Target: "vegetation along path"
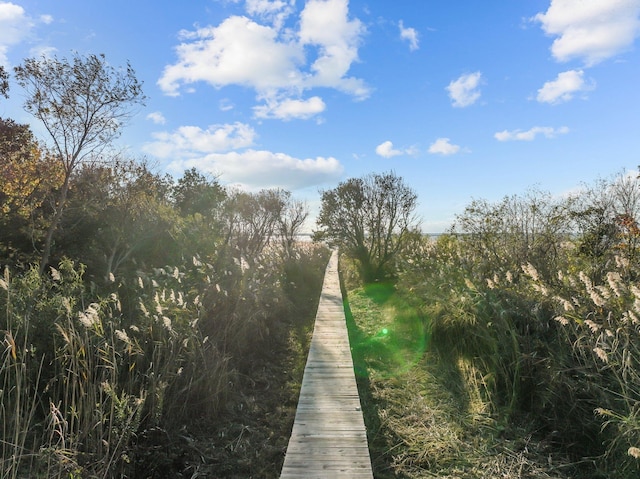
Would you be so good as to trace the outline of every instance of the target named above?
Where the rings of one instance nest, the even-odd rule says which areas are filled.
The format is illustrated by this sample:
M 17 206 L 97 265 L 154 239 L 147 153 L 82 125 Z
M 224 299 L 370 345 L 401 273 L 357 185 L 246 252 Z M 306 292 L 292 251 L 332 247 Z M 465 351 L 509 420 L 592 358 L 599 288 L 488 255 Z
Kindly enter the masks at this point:
M 338 254 L 334 250 L 327 267 L 314 330 L 304 374 L 295 420 L 284 463 L 281 478 L 373 478 L 366 434 L 355 377 L 338 274 Z

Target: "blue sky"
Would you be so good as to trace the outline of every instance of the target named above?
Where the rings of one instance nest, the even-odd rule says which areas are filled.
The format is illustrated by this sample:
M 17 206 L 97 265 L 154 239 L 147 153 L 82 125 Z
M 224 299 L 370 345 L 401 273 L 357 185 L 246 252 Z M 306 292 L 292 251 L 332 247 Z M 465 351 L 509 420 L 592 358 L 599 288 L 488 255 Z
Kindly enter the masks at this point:
M 333 188 L 342 180 L 375 172 L 395 171 L 418 193 L 425 232 L 443 232 L 472 199 L 496 200 L 535 187 L 561 196 L 597 179 L 636 169 L 640 161 L 640 55 L 638 51 L 640 0 L 418 0 L 189 0 L 0 1 L 0 63 L 9 69 L 31 56 L 103 53 L 112 65 L 131 63 L 149 99 L 124 131 L 120 141 L 132 157 L 147 157 L 157 170 L 177 176 L 191 166 L 220 177 L 222 182 L 252 189 L 283 187 L 308 202 L 314 216 L 319 206 L 319 190 Z M 21 90 L 12 84 L 10 100 L 0 99 L 0 116 L 33 123 L 21 107 Z

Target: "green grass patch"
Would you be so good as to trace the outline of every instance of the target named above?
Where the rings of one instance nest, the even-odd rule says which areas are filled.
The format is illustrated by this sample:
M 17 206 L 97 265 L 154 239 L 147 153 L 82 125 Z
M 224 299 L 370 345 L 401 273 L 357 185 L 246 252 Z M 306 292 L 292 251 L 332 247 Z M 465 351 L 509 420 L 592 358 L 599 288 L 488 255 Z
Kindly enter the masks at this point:
M 423 357 L 428 341 L 424 321 L 410 305 L 397 293 L 392 283 L 374 283 L 358 289 L 349 293 L 349 303 L 351 308 L 360 312 L 366 312 L 366 315 L 359 315 L 358 331 L 352 330 L 351 344 L 355 355 L 366 358 L 367 369 L 383 376 L 392 377 L 409 371 Z
M 345 306 L 354 362 L 367 431 L 374 474 L 377 479 L 434 477 L 443 478 L 530 478 L 534 479 L 570 477 L 565 474 L 569 466 L 546 445 L 535 441 L 525 427 L 505 427 L 492 415 L 489 408 L 472 402 L 474 385 L 468 383 L 463 365 L 448 361 L 429 349 L 428 322 L 412 304 L 410 299 L 399 293 L 392 283 L 375 283 L 347 291 Z

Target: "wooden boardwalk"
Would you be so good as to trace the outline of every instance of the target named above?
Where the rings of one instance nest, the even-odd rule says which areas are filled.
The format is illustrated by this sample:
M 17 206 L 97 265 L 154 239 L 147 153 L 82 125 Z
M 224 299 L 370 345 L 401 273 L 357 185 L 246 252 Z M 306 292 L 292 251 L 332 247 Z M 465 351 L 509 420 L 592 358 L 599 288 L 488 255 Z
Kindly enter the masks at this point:
M 306 365 L 294 424 L 280 479 L 303 478 L 308 479 L 333 478 L 373 478 L 366 434 L 355 377 L 339 281 L 337 252 L 334 251 L 327 266 L 310 349 Z

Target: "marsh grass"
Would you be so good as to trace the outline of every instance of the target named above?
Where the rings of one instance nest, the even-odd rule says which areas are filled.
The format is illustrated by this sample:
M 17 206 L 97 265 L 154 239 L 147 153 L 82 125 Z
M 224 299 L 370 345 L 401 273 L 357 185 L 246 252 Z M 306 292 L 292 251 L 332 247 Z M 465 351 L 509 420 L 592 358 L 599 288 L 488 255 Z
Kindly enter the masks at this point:
M 520 433 L 530 437 L 532 443 L 552 446 L 559 454 L 567 456 L 562 471 L 586 477 L 632 478 L 638 475 L 640 431 L 638 418 L 640 354 L 640 289 L 637 285 L 637 263 L 630 262 L 624 241 L 617 246 L 621 254 L 612 258 L 607 267 L 590 268 L 591 260 L 583 257 L 575 243 L 566 240 L 557 252 L 564 269 L 541 273 L 529 262 L 514 270 L 505 270 L 499 261 L 491 272 L 491 261 L 466 247 L 464 238 L 443 237 L 437 242 L 429 241 L 405 256 L 400 264 L 398 291 L 411 299 L 424 316 L 431 341 L 430 351 L 437 361 L 456 371 L 467 403 L 462 413 L 495 421 L 494 428 L 505 433 L 522 428 Z
M 582 381 L 576 381 L 576 386 L 587 391 L 588 396 L 577 406 L 584 417 L 584 421 L 595 422 L 600 428 L 598 440 L 606 445 L 603 455 L 605 467 L 615 472 L 620 477 L 635 477 L 640 470 L 640 462 L 635 451 L 640 445 L 640 324 L 640 290 L 629 271 L 628 263 L 618 259 L 611 269 L 602 276 L 592 278 L 583 271 L 558 271 L 558 282 L 549 285 L 534 274 L 529 274 L 530 287 L 542 296 L 541 301 L 546 301 L 553 305 L 558 333 L 572 353 L 572 369 L 580 372 Z
M 427 477 L 450 478 L 553 478 L 566 477 L 562 471 L 569 468 L 568 463 L 547 444 L 536 440 L 524 429 L 508 425 L 497 416 L 486 392 L 491 389 L 477 364 L 455 352 L 444 356 L 433 348 L 434 338 L 430 338 L 429 318 L 412 297 L 407 297 L 390 284 L 374 284 L 347 290 L 347 319 L 375 476 L 381 478 L 422 478 Z M 387 337 L 380 333 L 385 330 L 395 332 Z M 476 346 L 474 351 L 485 351 Z
M 111 277 L 102 287 L 84 281 L 84 268 L 66 259 L 44 276 L 34 268 L 14 276 L 6 269 L 0 281 L 2 347 L 0 359 L 0 479 L 158 477 L 181 473 L 181 468 L 203 469 L 204 464 L 180 465 L 172 454 L 163 457 L 168 438 L 199 423 L 213 425 L 240 403 L 242 384 L 262 382 L 254 368 L 259 364 L 268 369 L 271 360 L 275 361 L 274 352 L 290 347 L 304 350 L 309 311 L 317 299 L 326 253 L 321 248 L 290 250 L 287 259 L 277 249 L 267 250 L 251 261 L 251 267 L 233 259 L 215 266 L 198 258 L 128 278 Z M 238 456 L 245 448 L 249 427 L 228 438 L 229 451 Z M 197 453 L 195 448 L 177 454 Z M 295 321 L 296 312 L 305 316 Z

